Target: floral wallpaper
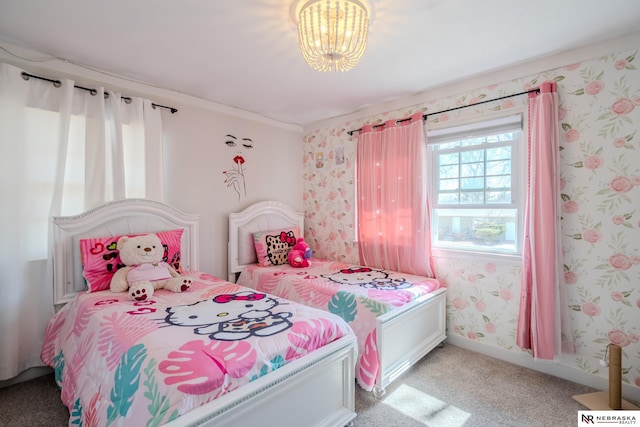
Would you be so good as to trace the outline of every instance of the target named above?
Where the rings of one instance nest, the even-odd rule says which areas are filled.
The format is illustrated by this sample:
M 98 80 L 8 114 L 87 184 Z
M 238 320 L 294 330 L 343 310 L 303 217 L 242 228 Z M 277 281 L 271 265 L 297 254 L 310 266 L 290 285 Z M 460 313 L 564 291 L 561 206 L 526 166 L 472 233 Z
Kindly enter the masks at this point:
M 354 227 L 355 144 L 347 132 L 366 123 L 379 123 L 389 119 L 406 117 L 419 110 L 428 113 L 463 105 L 469 105 L 534 88 L 544 81 L 557 81 L 559 97 L 560 162 L 562 203 L 562 234 L 565 302 L 561 308 L 563 318 L 570 331 L 560 363 L 592 375 L 608 377 L 608 369 L 600 366 L 608 342 L 622 346 L 623 383 L 640 389 L 640 132 L 640 78 L 638 50 L 612 54 L 495 85 L 355 121 L 321 127 L 306 132 L 304 139 L 304 204 L 306 215 L 306 237 L 316 256 L 356 263 L 358 258 Z M 503 261 L 497 258 L 434 258 L 437 274 L 448 286 L 448 333 L 501 351 L 523 353 L 514 342 L 519 306 L 521 266 L 517 260 Z M 526 106 L 526 96 L 520 96 L 428 117 L 430 121 L 438 122 Z

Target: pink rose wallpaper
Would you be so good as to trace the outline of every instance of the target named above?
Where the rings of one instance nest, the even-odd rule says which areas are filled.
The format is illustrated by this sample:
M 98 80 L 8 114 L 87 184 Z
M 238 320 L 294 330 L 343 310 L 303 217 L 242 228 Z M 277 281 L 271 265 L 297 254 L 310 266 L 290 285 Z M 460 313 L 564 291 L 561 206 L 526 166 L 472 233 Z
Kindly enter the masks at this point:
M 528 90 L 545 81 L 557 81 L 559 100 L 558 128 L 560 139 L 561 218 L 564 272 L 562 290 L 567 295 L 560 312 L 571 334 L 563 337 L 563 354 L 557 363 L 588 374 L 608 378 L 608 370 L 599 364 L 609 342 L 622 346 L 623 383 L 631 387 L 640 388 L 640 131 L 640 75 L 636 51 L 619 52 L 489 86 L 378 115 L 336 124 L 335 120 L 306 131 L 304 138 L 304 206 L 306 214 L 306 236 L 315 256 L 348 262 L 358 262 L 358 250 L 355 241 L 355 174 L 356 144 L 346 132 L 366 124 L 380 123 L 392 117 L 405 118 L 418 111 L 425 113 L 435 112 Z M 450 256 L 440 252 L 434 259 L 437 275 L 448 284 L 448 335 L 483 346 L 489 354 L 527 354 L 514 343 L 520 298 L 521 264 L 517 257 Z M 526 106 L 526 97 L 521 96 L 429 117 L 429 121 L 443 123 Z M 338 148 L 344 156 L 344 163 L 326 156 L 324 168 L 317 169 L 314 161 L 316 152 L 334 153 Z

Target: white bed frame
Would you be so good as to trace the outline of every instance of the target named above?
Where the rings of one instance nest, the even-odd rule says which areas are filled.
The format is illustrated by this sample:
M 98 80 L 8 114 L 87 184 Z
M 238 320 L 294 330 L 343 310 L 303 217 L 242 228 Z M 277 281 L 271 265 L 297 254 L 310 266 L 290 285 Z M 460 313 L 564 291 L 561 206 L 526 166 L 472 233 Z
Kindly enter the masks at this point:
M 237 390 L 185 414 L 166 425 L 171 427 L 200 426 L 274 425 L 295 427 L 302 426 L 324 426 L 331 427 L 349 425 L 355 417 L 355 397 L 354 370 L 357 347 L 355 336 L 349 335 L 250 383 Z M 83 238 L 125 234 L 154 232 L 182 228 L 181 264 L 185 270 L 198 271 L 198 215 L 186 214 L 177 209 L 162 203 L 140 199 L 126 199 L 105 204 L 85 213 L 74 216 L 53 218 L 54 252 L 54 284 L 55 304 L 61 306 L 85 290 L 78 241 Z
M 388 385 L 433 349 L 443 343 L 446 338 L 446 288 L 441 288 L 404 306 L 400 309 L 389 312 L 376 318 L 376 337 L 379 354 L 380 370 L 373 391 L 377 397 L 383 396 Z M 298 227 L 304 233 L 304 214 L 296 211 L 287 205 L 276 201 L 263 201 L 250 206 L 238 213 L 229 214 L 228 271 L 230 281 L 235 282 L 239 274 L 248 266 L 257 262 L 252 233 L 272 230 L 284 227 Z

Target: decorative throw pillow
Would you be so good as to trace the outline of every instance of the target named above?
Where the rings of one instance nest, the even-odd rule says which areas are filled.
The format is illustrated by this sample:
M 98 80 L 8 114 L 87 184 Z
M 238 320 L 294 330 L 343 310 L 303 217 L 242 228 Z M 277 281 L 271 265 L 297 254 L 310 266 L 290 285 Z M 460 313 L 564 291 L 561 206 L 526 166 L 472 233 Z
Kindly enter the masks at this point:
M 288 263 L 288 254 L 292 247 L 296 244 L 298 236 L 300 236 L 300 231 L 298 227 L 289 228 L 260 232 L 253 234 L 258 263 L 262 266 L 268 266 L 286 264 Z
M 118 241 L 121 236 L 103 237 L 80 239 L 80 247 L 83 269 L 83 273 L 86 283 L 88 292 L 100 291 L 109 289 L 111 280 L 117 269 L 124 266 L 120 259 L 116 246 Z M 181 240 L 183 229 L 177 229 L 175 230 L 156 232 L 164 247 L 164 254 L 163 261 L 167 262 L 179 272 L 181 272 L 180 266 Z M 148 233 L 141 233 L 139 234 L 128 234 L 128 236 L 133 236 Z

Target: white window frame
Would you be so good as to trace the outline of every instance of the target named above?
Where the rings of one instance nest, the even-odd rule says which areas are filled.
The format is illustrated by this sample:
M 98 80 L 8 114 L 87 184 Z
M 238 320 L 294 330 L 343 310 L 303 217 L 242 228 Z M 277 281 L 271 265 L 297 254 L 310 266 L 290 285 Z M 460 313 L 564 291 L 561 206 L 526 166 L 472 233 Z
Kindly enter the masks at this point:
M 483 114 L 480 120 L 458 120 L 437 124 L 425 124 L 427 136 L 427 145 L 428 177 L 432 240 L 432 247 L 435 254 L 441 253 L 445 254 L 449 252 L 471 255 L 479 255 L 515 257 L 520 258 L 522 251 L 523 224 L 526 194 L 527 178 L 526 174 L 527 144 L 527 115 L 524 107 L 497 114 Z M 520 137 L 512 145 L 512 159 L 511 175 L 512 179 L 511 196 L 511 203 L 499 204 L 467 205 L 445 204 L 437 203 L 438 185 L 437 160 L 431 147 L 449 140 L 470 137 L 475 134 L 486 134 L 486 130 L 494 130 L 498 132 L 505 127 L 512 126 L 517 120 L 521 125 Z M 470 211 L 474 209 L 515 209 L 516 226 L 515 231 L 516 240 L 513 248 L 496 245 L 497 246 L 475 244 L 463 241 L 458 243 L 454 241 L 439 240 L 438 236 L 439 232 L 437 210 L 454 209 L 466 210 Z M 455 151 L 465 151 L 464 147 Z

